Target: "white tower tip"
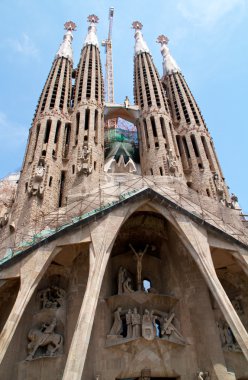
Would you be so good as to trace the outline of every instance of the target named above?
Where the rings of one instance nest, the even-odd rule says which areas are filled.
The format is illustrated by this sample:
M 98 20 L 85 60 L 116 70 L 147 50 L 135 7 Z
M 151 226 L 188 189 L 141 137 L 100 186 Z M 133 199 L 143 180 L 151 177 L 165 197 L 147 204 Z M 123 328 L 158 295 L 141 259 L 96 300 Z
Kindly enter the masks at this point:
M 135 31 L 135 55 L 145 52 L 149 53 L 149 49 L 145 41 L 141 32 L 143 26 L 139 21 L 135 21 L 132 23 L 132 27 Z
M 173 73 L 179 72 L 181 71 L 179 67 L 174 59 L 171 55 L 168 46 L 169 38 L 164 35 L 159 35 L 156 42 L 160 44 L 161 44 L 161 53 L 163 57 L 163 74 L 166 75 Z

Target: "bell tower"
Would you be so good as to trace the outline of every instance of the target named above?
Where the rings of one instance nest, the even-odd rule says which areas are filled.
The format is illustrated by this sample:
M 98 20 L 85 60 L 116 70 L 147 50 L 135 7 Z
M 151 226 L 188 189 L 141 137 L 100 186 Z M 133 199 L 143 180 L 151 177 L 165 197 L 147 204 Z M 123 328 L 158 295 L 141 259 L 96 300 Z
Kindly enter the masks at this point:
M 76 25 L 71 21 L 65 23 L 65 27 L 66 33 L 53 62 L 52 66 L 38 103 L 32 125 L 29 135 L 29 139 L 21 175 L 17 192 L 17 196 L 12 215 L 15 219 L 19 217 L 23 224 L 37 220 L 47 212 L 58 209 L 60 193 L 57 189 L 64 185 L 61 182 L 61 171 L 63 171 L 65 157 L 67 149 L 68 134 L 71 126 L 71 106 L 70 102 L 71 94 L 71 81 L 73 62 L 72 42 L 73 38 L 72 32 L 76 29 Z
M 221 201 L 224 203 L 229 201 L 229 195 L 222 171 L 215 151 L 214 144 L 198 106 L 179 67 L 172 56 L 168 47 L 168 39 L 165 35 L 160 35 L 157 40 L 161 47 L 161 51 L 163 58 L 163 78 L 162 80 L 165 92 L 168 98 L 175 130 L 178 149 L 182 163 L 184 173 L 188 186 L 200 193 Z
M 179 176 L 183 174 L 180 161 L 177 157 L 177 147 L 167 101 L 159 77 L 158 73 L 147 45 L 143 38 L 141 30 L 143 26 L 139 21 L 134 21 L 132 26 L 135 31 L 134 82 L 134 94 L 135 104 L 139 106 L 141 111 L 138 128 L 140 131 L 140 147 L 141 169 L 143 175 Z

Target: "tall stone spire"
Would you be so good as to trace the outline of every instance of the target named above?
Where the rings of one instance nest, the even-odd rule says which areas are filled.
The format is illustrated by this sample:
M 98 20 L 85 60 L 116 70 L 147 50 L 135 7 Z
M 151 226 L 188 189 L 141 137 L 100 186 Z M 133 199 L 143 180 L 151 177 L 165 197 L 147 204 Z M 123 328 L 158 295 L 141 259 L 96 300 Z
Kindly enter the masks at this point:
M 89 24 L 87 36 L 86 35 L 84 46 L 89 45 L 93 45 L 99 47 L 98 38 L 97 39 L 96 29 L 96 25 L 99 21 L 99 18 L 95 15 L 93 14 L 88 16 L 88 20 Z
M 70 121 L 71 103 L 71 94 L 72 86 L 71 82 L 72 72 L 72 32 L 77 27 L 71 20 L 65 24 L 66 32 L 62 43 L 56 55 L 46 82 L 39 100 L 38 104 L 30 132 L 25 158 L 18 186 L 18 193 L 13 215 L 16 221 L 20 216 L 20 220 L 25 223 L 26 220 L 32 221 L 44 214 L 44 210 L 53 210 L 57 209 L 60 203 L 60 191 L 57 190 L 61 188 L 61 172 L 66 169 L 64 160 L 66 156 L 71 125 Z
M 173 73 L 180 72 L 180 69 L 175 60 L 172 56 L 168 47 L 168 44 L 169 40 L 166 36 L 162 35 L 161 35 L 157 38 L 157 42 L 161 44 L 161 53 L 163 57 L 163 74 L 166 75 Z
M 138 129 L 140 137 L 140 146 L 141 168 L 143 175 L 180 176 L 182 173 L 181 162 L 176 158 L 177 148 L 175 138 L 166 97 L 156 68 L 153 62 L 152 57 L 141 33 L 142 25 L 139 21 L 135 21 L 132 25 L 135 31 L 134 88 L 134 93 L 135 103 L 141 108 L 141 116 L 139 122 Z
M 229 195 L 214 147 L 213 142 L 199 108 L 177 64 L 171 54 L 168 47 L 168 38 L 161 34 L 156 41 L 161 44 L 161 53 L 163 57 L 163 63 L 164 75 L 162 81 L 168 98 L 174 125 L 176 132 L 176 138 L 187 184 L 196 191 L 222 201 L 223 203 L 229 200 Z
M 73 169 L 67 173 L 66 183 L 76 185 L 82 185 L 85 191 L 95 185 L 95 182 L 99 180 L 99 175 L 103 168 L 103 157 L 104 159 L 103 148 L 104 127 L 103 120 L 103 105 L 104 99 L 102 70 L 98 40 L 96 32 L 96 25 L 100 19 L 95 15 L 91 15 L 87 18 L 89 23 L 88 32 L 83 47 L 79 63 L 76 72 L 75 84 L 73 102 L 72 133 L 69 154 Z M 70 200 L 70 196 L 66 198 Z
M 60 46 L 55 58 L 63 57 L 73 62 L 73 53 L 72 46 L 73 36 L 72 31 L 76 29 L 76 25 L 72 21 L 68 21 L 70 22 L 65 23 L 65 28 L 67 31 L 64 36 L 64 39 Z

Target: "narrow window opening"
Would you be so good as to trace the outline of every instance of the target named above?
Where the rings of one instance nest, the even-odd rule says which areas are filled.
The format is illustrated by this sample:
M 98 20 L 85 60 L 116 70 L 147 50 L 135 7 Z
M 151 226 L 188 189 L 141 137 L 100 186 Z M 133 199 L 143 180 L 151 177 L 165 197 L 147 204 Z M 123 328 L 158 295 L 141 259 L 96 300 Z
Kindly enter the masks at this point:
M 53 178 L 54 177 L 50 176 L 49 181 L 49 187 L 53 186 L 52 185 L 52 182 Z
M 94 161 L 94 170 L 96 170 L 96 161 Z
M 163 177 L 163 171 L 162 167 L 159 167 L 161 177 L 162 175 Z
M 36 130 L 36 134 L 34 147 L 32 160 L 33 160 L 37 145 L 39 135 L 40 131 L 40 124 L 38 124 Z
M 182 138 L 182 140 L 185 150 L 187 157 L 188 158 L 192 157 L 190 156 L 190 152 L 188 146 L 187 141 L 184 135 Z
M 196 135 L 191 135 L 191 140 L 194 151 L 197 158 L 201 157 L 200 156 L 198 147 L 197 142 L 195 136 Z
M 76 173 L 75 172 L 75 165 L 72 165 L 72 174 Z
M 157 148 L 159 148 L 159 143 L 157 142 L 155 142 L 155 148 L 159 149 Z
M 157 137 L 157 132 L 155 120 L 153 116 L 150 118 L 152 127 L 153 135 L 155 137 Z
M 63 197 L 64 188 L 65 180 L 65 171 L 62 171 L 61 173 L 60 184 L 59 199 L 59 207 L 62 207 Z
M 149 292 L 152 286 L 151 285 L 151 281 L 148 279 L 144 279 L 143 282 L 143 288 L 145 292 Z
M 151 167 L 150 172 L 152 176 L 153 174 L 153 169 Z
M 90 110 L 88 109 L 86 109 L 85 116 L 85 130 L 88 130 L 89 128 L 90 114 Z
M 49 139 L 50 132 L 51 128 L 52 121 L 51 120 L 47 120 L 46 127 L 46 129 L 44 139 L 44 143 L 48 143 Z
M 181 140 L 179 135 L 177 135 L 176 138 L 178 148 L 180 156 L 181 158 L 182 156 L 182 151 Z
M 46 155 L 46 150 L 43 150 L 42 153 L 42 157 L 45 157 Z
M 75 140 L 75 144 L 76 146 L 78 142 L 78 138 L 80 123 L 80 115 L 79 111 L 76 115 L 76 133 Z
M 143 119 L 144 129 L 145 133 L 146 143 L 147 148 L 150 148 L 149 138 L 147 124 L 146 119 Z
M 28 188 L 28 182 L 26 182 L 25 185 L 25 192 L 27 192 Z
M 206 189 L 207 196 L 210 197 L 210 193 L 209 189 Z
M 61 125 L 61 121 L 58 121 L 57 123 L 55 135 L 54 139 L 54 143 L 57 144 L 58 142 L 60 130 Z
M 156 336 L 161 338 L 162 337 L 161 330 L 161 324 L 159 320 L 157 319 L 155 319 L 156 334 Z

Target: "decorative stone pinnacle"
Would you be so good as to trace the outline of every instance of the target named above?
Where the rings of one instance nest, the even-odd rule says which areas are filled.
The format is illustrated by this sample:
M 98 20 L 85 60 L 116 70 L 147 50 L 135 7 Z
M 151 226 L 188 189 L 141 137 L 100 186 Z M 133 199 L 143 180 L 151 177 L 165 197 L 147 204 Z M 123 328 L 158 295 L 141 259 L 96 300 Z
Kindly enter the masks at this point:
M 95 23 L 95 24 L 99 22 L 99 20 L 98 16 L 97 16 L 93 14 L 91 15 L 89 15 L 87 19 L 88 22 L 91 23 Z
M 76 24 L 74 22 L 70 21 L 66 22 L 64 25 L 64 29 L 68 31 L 72 31 L 76 30 Z
M 167 36 L 163 35 L 159 35 L 156 41 L 156 42 L 161 44 L 161 45 L 165 44 L 168 45 L 169 39 Z
M 141 22 L 137 21 L 134 21 L 132 24 L 132 28 L 136 30 L 142 30 L 143 26 Z

